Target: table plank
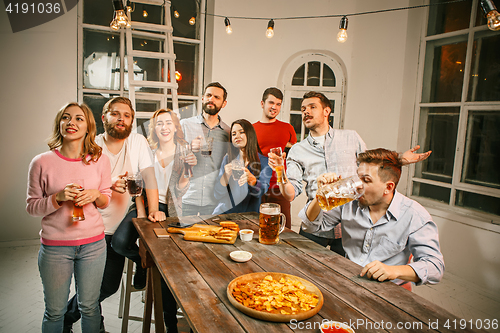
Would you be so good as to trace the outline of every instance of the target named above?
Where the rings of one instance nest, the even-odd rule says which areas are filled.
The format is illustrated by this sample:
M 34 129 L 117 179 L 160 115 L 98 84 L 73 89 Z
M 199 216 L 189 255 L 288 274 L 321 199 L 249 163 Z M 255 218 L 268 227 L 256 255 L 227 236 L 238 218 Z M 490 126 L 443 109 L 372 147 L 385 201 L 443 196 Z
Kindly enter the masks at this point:
M 196 332 L 200 331 L 217 332 L 246 332 L 228 310 L 224 304 L 189 261 L 183 253 L 179 249 L 173 240 L 168 238 L 158 239 L 154 233 L 152 228 L 161 226 L 157 223 L 152 223 L 145 219 L 133 219 L 133 222 L 136 227 L 148 250 L 151 254 L 163 278 L 167 284 L 179 305 L 182 309 L 191 328 Z M 175 283 L 175 281 L 184 281 L 184 283 Z
M 253 255 L 252 261 L 242 264 L 250 267 L 243 274 L 261 271 L 269 271 L 286 273 L 301 277 L 311 281 L 311 277 L 306 274 L 298 274 L 296 267 L 289 264 L 288 260 L 284 259 L 269 251 L 271 248 L 284 247 L 296 250 L 289 245 L 284 243 L 276 245 L 265 245 L 258 243 L 258 235 L 250 242 L 242 242 L 239 238 L 234 245 L 238 249 L 251 252 Z M 331 320 L 336 320 L 344 322 L 356 322 L 356 320 L 370 321 L 368 317 L 348 306 L 347 303 L 340 301 L 336 295 L 331 293 L 327 289 L 323 289 L 316 283 L 314 284 L 319 287 L 325 298 L 325 303 L 322 309 L 318 315 L 311 318 L 309 321 L 319 323 L 324 319 Z M 250 221 L 245 217 L 239 214 L 228 214 L 229 216 L 225 215 L 221 218 L 230 220 L 240 225 L 240 228 L 250 228 L 258 233 L 258 227 L 254 222 Z M 233 248 L 223 252 L 223 247 L 210 247 L 218 254 L 219 258 L 228 258 L 230 251 L 235 249 Z M 218 223 L 218 217 L 214 218 L 206 219 L 206 223 Z M 256 271 L 253 263 L 257 263 L 261 268 Z M 292 230 L 288 229 L 285 233 L 295 234 Z M 358 332 L 364 332 L 361 328 Z M 330 316 L 333 313 L 335 317 Z M 225 260 L 231 261 L 229 258 Z M 239 272 L 232 272 L 236 274 Z
M 444 327 L 446 322 L 450 323 L 453 319 L 461 320 L 449 312 L 429 301 L 389 281 L 383 282 L 379 282 L 358 276 L 362 267 L 325 248 L 321 247 L 319 248 L 303 238 L 290 236 L 283 240 L 326 266 L 333 269 L 338 273 L 349 279 L 356 284 L 400 309 L 404 311 L 411 316 L 426 324 L 433 323 L 432 328 L 440 332 L 484 332 L 484 330 L 458 329 Z
M 208 284 L 216 295 L 221 299 L 236 320 L 243 325 L 248 332 L 290 332 L 287 326 L 277 323 L 266 322 L 249 317 L 233 307 L 229 302 L 226 291 L 228 283 L 238 276 L 230 270 L 228 266 L 233 266 L 233 269 L 242 273 L 258 271 L 262 271 L 257 265 L 253 265 L 253 269 L 246 268 L 243 272 L 238 270 L 244 266 L 234 265 L 223 257 L 228 257 L 229 253 L 234 250 L 234 246 L 227 244 L 205 243 L 200 242 L 186 241 L 176 236 L 173 240 Z M 219 252 L 219 257 L 214 253 Z

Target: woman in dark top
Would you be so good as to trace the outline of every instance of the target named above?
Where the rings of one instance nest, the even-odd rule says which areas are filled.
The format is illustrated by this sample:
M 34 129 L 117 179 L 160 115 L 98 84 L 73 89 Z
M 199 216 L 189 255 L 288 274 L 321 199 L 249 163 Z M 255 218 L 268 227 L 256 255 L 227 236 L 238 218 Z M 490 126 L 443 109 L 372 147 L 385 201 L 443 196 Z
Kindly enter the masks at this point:
M 216 183 L 215 190 L 215 197 L 219 203 L 212 214 L 217 214 L 243 212 L 258 212 L 262 195 L 266 193 L 272 173 L 272 169 L 268 166 L 268 158 L 262 155 L 258 143 L 256 133 L 251 123 L 247 120 L 241 119 L 233 122 L 231 126 L 231 143 L 228 154 L 224 157 Z M 236 168 L 237 163 L 241 163 L 241 171 Z

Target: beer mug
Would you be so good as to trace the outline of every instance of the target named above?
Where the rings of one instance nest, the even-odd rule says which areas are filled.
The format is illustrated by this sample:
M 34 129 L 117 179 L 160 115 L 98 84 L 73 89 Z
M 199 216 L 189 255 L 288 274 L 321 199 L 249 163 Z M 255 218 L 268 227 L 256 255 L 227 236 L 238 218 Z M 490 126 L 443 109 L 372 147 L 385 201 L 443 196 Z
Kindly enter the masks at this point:
M 336 207 L 340 206 L 357 199 L 364 194 L 364 188 L 363 183 L 358 176 L 353 176 L 339 180 L 335 182 L 326 184 L 319 188 L 316 195 L 319 205 L 323 211 L 329 211 Z
M 286 217 L 281 211 L 280 205 L 275 203 L 263 203 L 260 205 L 259 224 L 259 242 L 263 244 L 270 245 L 275 244 L 279 242 L 279 234 L 284 230 L 286 222 Z

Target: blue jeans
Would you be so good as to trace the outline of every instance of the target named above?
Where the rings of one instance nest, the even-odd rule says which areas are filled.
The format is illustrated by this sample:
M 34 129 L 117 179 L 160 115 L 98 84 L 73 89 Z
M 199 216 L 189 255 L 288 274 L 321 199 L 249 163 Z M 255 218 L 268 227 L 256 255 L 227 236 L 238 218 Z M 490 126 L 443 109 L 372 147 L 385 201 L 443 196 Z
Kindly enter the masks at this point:
M 82 314 L 82 332 L 89 333 L 99 332 L 100 318 L 98 298 L 100 291 L 100 284 L 104 270 L 106 254 L 106 247 L 104 239 L 96 242 L 79 246 L 53 246 L 41 245 L 38 257 L 38 264 L 44 292 L 45 309 L 42 326 L 42 333 L 63 332 L 63 321 L 70 289 L 72 275 L 75 274 L 76 287 L 79 301 L 78 306 Z
M 123 256 L 128 258 L 133 261 L 139 266 L 141 266 L 141 258 L 139 254 L 139 249 L 136 243 L 139 236 L 138 232 L 133 224 L 132 219 L 137 217 L 137 210 L 131 210 L 122 221 L 116 230 L 112 238 L 111 246 L 116 253 Z
M 108 297 L 114 294 L 119 289 L 124 267 L 125 258 L 114 251 L 111 246 L 112 239 L 113 235 L 106 235 L 105 240 L 107 249 L 106 254 L 104 274 L 100 276 L 103 278 L 97 283 L 100 287 L 99 304 Z M 67 303 L 67 309 L 64 318 L 64 325 L 70 326 L 81 318 L 81 314 L 79 310 L 78 303 L 79 298 L 78 298 L 76 293 Z M 104 319 L 101 315 L 101 321 L 103 326 Z M 99 313 L 101 313 L 101 309 L 99 305 Z

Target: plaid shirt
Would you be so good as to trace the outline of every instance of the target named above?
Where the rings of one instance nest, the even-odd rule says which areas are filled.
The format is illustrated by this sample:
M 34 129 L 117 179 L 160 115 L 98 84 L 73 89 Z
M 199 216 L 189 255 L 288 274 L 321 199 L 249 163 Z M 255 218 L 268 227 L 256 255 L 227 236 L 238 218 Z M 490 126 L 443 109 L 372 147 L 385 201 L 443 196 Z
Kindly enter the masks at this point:
M 181 124 L 185 140 L 191 143 L 191 141 L 200 135 L 214 138 L 212 155 L 208 157 L 202 156 L 200 152 L 195 153 L 197 160 L 197 165 L 193 167 L 193 176 L 190 180 L 189 188 L 182 199 L 182 203 L 199 206 L 215 206 L 217 202 L 214 195 L 215 184 L 223 158 L 228 151 L 230 140 L 230 127 L 219 118 L 219 124 L 210 129 L 201 114 L 197 116 L 181 120 Z

